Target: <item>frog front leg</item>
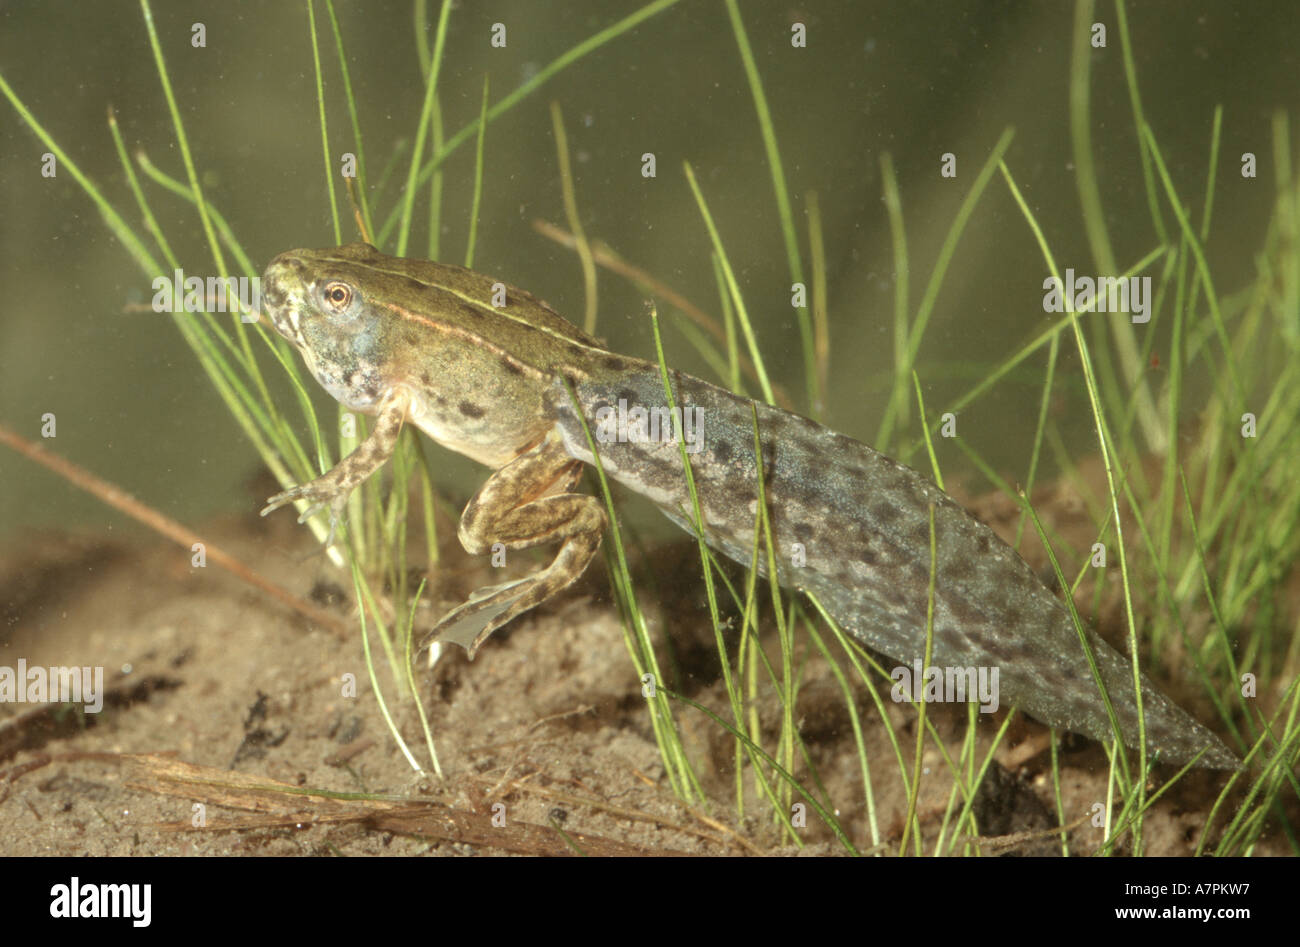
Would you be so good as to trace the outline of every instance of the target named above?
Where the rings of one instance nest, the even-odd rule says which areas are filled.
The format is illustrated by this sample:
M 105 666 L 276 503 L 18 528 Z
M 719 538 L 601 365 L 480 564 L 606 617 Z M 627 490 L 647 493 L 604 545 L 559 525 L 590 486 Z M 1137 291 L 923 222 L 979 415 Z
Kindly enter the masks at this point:
M 304 498 L 312 503 L 300 515 L 298 522 L 302 523 L 327 504 L 331 513 L 329 537 L 325 545 L 331 545 L 336 523 L 342 514 L 351 491 L 381 467 L 392 455 L 410 406 L 411 394 L 405 387 L 397 386 L 384 395 L 378 406 L 376 422 L 369 436 L 351 453 L 323 475 L 307 483 L 293 487 L 270 498 L 261 512 L 262 517 L 287 504 Z
M 493 631 L 571 584 L 582 575 L 599 546 L 608 517 L 596 498 L 572 492 L 581 476 L 584 465 L 567 454 L 557 433 L 552 432 L 540 443 L 495 472 L 469 502 L 462 515 L 458 533 L 463 546 L 472 555 L 488 554 L 497 542 L 509 549 L 524 549 L 561 540 L 563 544 L 549 566 L 523 579 L 474 591 L 468 601 L 445 615 L 425 637 L 422 648 L 435 639 L 452 641 L 465 647 L 471 657 Z

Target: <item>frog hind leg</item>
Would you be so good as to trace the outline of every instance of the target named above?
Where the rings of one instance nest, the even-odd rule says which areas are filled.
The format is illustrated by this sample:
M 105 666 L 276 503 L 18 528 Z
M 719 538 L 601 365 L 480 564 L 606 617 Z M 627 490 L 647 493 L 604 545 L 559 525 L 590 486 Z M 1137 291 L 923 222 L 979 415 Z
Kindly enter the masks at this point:
M 561 540 L 561 548 L 549 566 L 523 579 L 478 589 L 466 601 L 441 619 L 423 639 L 422 648 L 436 639 L 455 642 L 465 647 L 471 658 L 493 631 L 569 586 L 583 574 L 599 546 L 608 517 L 596 498 L 572 492 L 582 474 L 583 464 L 569 456 L 554 433 L 494 473 L 467 504 L 460 521 L 459 536 L 465 549 L 474 556 L 489 553 L 497 543 L 508 549 L 524 549 Z

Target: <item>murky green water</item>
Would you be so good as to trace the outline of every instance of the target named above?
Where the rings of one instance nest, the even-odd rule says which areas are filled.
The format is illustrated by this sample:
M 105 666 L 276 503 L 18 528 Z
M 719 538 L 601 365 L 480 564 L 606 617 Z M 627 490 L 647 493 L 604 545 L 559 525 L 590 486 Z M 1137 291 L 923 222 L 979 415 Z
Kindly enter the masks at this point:
M 1007 161 L 1062 264 L 1095 271 L 1079 216 L 1068 115 L 1071 4 L 899 4 L 744 2 L 742 11 L 769 101 L 808 267 L 804 193 L 818 191 L 824 216 L 832 347 L 829 422 L 865 440 L 874 436 L 890 385 L 895 277 L 879 160 L 888 151 L 898 172 L 911 257 L 911 306 L 915 310 L 945 235 L 980 165 L 1007 126 L 1017 129 Z M 788 268 L 752 101 L 723 3 L 686 0 L 573 65 L 489 127 L 477 264 L 580 318 L 584 297 L 577 258 L 535 234 L 533 219 L 564 220 L 548 102 L 563 106 L 586 231 L 710 310 L 719 310 L 707 236 L 680 167 L 690 160 L 717 220 L 775 378 L 796 395 L 803 387 Z M 151 298 L 149 280 L 114 240 L 66 166 L 52 179 L 41 176 L 43 148 L 7 102 L 0 102 L 0 286 L 0 422 L 35 440 L 46 412 L 57 416 L 57 437 L 46 445 L 184 521 L 259 505 L 245 485 L 260 463 L 165 316 L 123 310 Z M 154 13 L 205 193 L 231 223 L 258 269 L 278 250 L 335 243 L 325 177 L 306 14 L 300 4 L 163 4 Z M 1204 190 L 1212 109 L 1224 105 L 1223 153 L 1211 250 L 1218 284 L 1229 293 L 1248 280 L 1274 197 L 1272 115 L 1297 106 L 1297 38 L 1291 3 L 1131 3 L 1129 13 L 1144 104 L 1184 193 L 1198 202 Z M 44 2 L 0 6 L 0 72 L 54 138 L 135 227 L 140 223 L 104 122 L 114 107 L 127 142 L 172 176 L 185 174 L 137 4 Z M 939 297 L 919 363 L 928 405 L 937 411 L 1042 326 L 1042 259 L 1004 184 L 996 178 L 969 223 Z M 554 59 L 640 4 L 528 2 L 459 8 L 453 15 L 442 75 L 443 122 L 449 135 L 476 118 L 485 75 L 494 103 Z M 373 183 L 420 113 L 421 74 L 409 4 L 339 4 Z M 1129 264 L 1156 246 L 1142 184 L 1113 8 L 1104 3 L 1092 18 L 1109 25 L 1108 46 L 1092 56 L 1093 148 L 1115 257 Z M 119 515 L 0 447 L 0 536 L 29 524 L 122 525 Z M 1009 379 L 962 418 L 963 432 L 1001 472 L 1023 471 L 1041 375 Z M 640 291 L 602 271 L 599 332 L 617 349 L 654 357 Z M 474 153 L 465 147 L 446 164 L 440 258 L 463 257 Z M 207 272 L 204 237 L 185 203 L 147 184 L 166 233 L 188 267 Z M 332 155 L 352 148 L 334 48 L 324 40 Z M 1091 425 L 1067 361 L 1060 428 L 1086 445 Z M 668 331 L 670 360 L 711 378 L 683 337 Z M 451 478 L 472 489 L 473 466 L 436 451 Z M 1243 151 L 1259 155 L 1260 176 L 1244 181 L 1237 171 Z M 791 48 L 791 22 L 807 23 L 808 48 Z M 428 246 L 422 196 L 413 253 Z M 942 154 L 956 155 L 956 180 L 939 176 Z M 507 24 L 506 48 L 488 44 L 495 21 Z M 647 151 L 659 162 L 655 180 L 639 173 Z M 195 21 L 206 26 L 206 49 L 190 45 Z M 391 182 L 379 205 L 387 212 L 397 195 Z

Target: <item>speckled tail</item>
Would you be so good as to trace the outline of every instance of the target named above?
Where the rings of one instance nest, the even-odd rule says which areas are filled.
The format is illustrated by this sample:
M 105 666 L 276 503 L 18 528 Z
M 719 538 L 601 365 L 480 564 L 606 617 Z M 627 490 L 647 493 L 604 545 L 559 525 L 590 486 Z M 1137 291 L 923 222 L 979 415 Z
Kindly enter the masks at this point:
M 761 434 L 765 488 L 782 585 L 812 592 L 835 619 L 863 643 L 908 667 L 924 656 L 930 564 L 929 510 L 933 505 L 937 561 L 932 666 L 998 668 L 1001 704 L 1013 704 L 1043 723 L 1108 742 L 1114 732 L 1068 611 L 1015 551 L 923 476 L 864 445 L 802 417 L 751 402 L 688 375 L 674 374 L 675 400 L 695 437 L 690 456 L 709 544 L 744 565 L 750 561 L 758 498 L 754 440 L 754 410 Z M 678 444 L 613 436 L 599 445 L 606 473 L 654 501 L 685 530 L 695 531 Z M 1142 692 L 1148 749 L 1170 763 L 1184 763 L 1204 749 L 1199 765 L 1235 769 L 1239 761 L 1221 741 L 1143 679 Z M 622 373 L 615 382 L 589 381 L 578 388 L 579 400 L 593 430 L 602 420 L 648 418 L 667 408 L 658 369 L 643 362 L 643 369 Z M 1089 638 L 1126 743 L 1138 741 L 1138 716 L 1130 663 L 1097 636 Z M 591 462 L 586 439 L 565 391 L 554 398 L 559 425 L 571 456 Z

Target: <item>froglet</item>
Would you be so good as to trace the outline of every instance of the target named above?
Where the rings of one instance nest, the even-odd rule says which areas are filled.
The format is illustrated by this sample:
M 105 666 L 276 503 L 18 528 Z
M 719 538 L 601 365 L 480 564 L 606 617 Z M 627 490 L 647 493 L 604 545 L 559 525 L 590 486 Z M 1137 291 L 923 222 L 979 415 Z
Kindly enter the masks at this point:
M 441 619 L 430 634 L 476 650 L 492 631 L 575 582 L 595 555 L 608 520 L 598 499 L 576 491 L 585 465 L 595 462 L 586 432 L 611 431 L 611 417 L 643 419 L 668 407 L 658 364 L 613 353 L 529 293 L 455 265 L 386 256 L 368 244 L 282 253 L 269 263 L 261 284 L 265 313 L 331 395 L 350 409 L 376 417 L 372 432 L 356 450 L 319 478 L 271 497 L 262 515 L 300 499 L 340 517 L 350 491 L 389 459 L 404 423 L 493 470 L 463 511 L 457 535 L 470 555 L 486 554 L 496 542 L 514 550 L 559 543 L 553 562 L 524 579 L 480 590 Z M 813 593 L 831 616 L 860 642 L 908 666 L 924 658 L 930 579 L 930 507 L 934 508 L 935 576 L 932 667 L 998 667 L 1002 701 L 1047 724 L 1109 742 L 1114 732 L 1068 611 L 1017 553 L 926 478 L 867 446 L 801 416 L 749 400 L 684 373 L 670 372 L 675 404 L 699 428 L 690 458 L 707 543 L 743 565 L 751 562 L 759 489 L 754 444 L 755 411 L 762 446 L 763 480 L 781 585 Z M 596 444 L 606 474 L 648 498 L 693 535 L 695 518 L 678 443 L 637 420 L 621 436 L 601 437 Z M 1203 751 L 1199 765 L 1234 769 L 1240 764 L 1229 748 L 1143 678 L 1142 696 L 1148 746 L 1166 762 L 1185 763 Z M 1130 662 L 1093 634 L 1091 645 L 1127 744 L 1139 736 Z

